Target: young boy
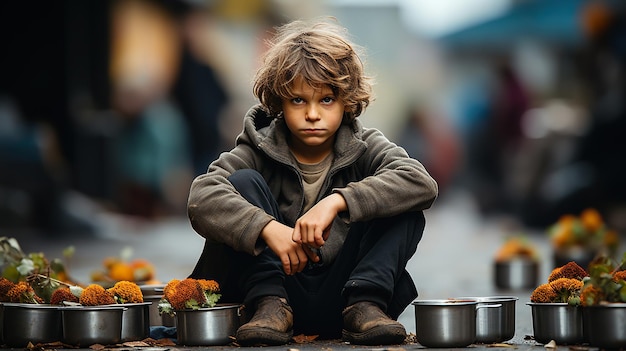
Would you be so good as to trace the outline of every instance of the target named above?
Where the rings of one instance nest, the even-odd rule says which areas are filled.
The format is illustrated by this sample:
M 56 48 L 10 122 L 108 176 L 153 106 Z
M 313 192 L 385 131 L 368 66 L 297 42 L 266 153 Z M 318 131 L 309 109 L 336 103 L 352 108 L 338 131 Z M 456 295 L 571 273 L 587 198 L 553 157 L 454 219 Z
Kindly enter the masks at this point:
M 364 128 L 357 119 L 370 103 L 371 86 L 353 44 L 348 41 L 344 30 L 332 22 L 307 23 L 296 21 L 280 27 L 254 80 L 254 93 L 261 103 L 251 108 L 245 117 L 243 132 L 236 138 L 236 146 L 211 164 L 206 174 L 198 176 L 192 184 L 188 204 L 188 212 L 193 229 L 208 240 L 191 277 L 215 279 L 221 284 L 222 302 L 242 302 L 253 318 L 237 330 L 236 339 L 240 345 L 279 345 L 289 343 L 294 332 L 329 338 L 341 337 L 350 343 L 370 345 L 403 343 L 406 330 L 396 319 L 417 295 L 414 283 L 405 268 L 421 239 L 425 223 L 422 211 L 430 207 L 437 196 L 437 184 L 421 164 L 377 130 Z

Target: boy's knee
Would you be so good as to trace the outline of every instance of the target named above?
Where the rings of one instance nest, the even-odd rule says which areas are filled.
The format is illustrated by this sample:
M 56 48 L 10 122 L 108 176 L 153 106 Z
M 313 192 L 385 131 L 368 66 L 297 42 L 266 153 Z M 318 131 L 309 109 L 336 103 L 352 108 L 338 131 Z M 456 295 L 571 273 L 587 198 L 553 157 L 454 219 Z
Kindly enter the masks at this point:
M 251 169 L 240 169 L 231 174 L 227 179 L 236 189 L 260 182 L 264 182 L 264 179 L 258 171 Z

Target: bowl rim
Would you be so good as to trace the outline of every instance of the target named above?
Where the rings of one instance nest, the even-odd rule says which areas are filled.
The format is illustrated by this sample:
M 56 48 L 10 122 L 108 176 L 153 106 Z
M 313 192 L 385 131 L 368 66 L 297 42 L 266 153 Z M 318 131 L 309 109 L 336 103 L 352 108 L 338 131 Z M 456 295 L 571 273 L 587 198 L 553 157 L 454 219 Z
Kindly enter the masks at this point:
M 108 305 L 86 306 L 82 306 L 84 305 L 76 306 L 61 306 L 60 309 L 64 311 L 102 311 L 119 310 L 124 311 L 128 309 L 128 307 L 124 307 L 121 303 L 119 306 L 115 305 Z
M 453 299 L 474 299 L 478 301 L 480 303 L 485 303 L 494 302 L 492 303 L 502 302 L 515 301 L 519 300 L 519 297 L 515 296 L 482 296 L 468 297 L 465 296 L 461 297 L 456 297 Z
M 600 303 L 600 304 L 581 306 L 584 308 L 596 308 L 600 309 L 601 308 L 613 308 L 626 307 L 626 302 L 610 302 L 608 303 Z
M 27 308 L 40 309 L 59 309 L 63 307 L 63 306 L 48 304 L 38 304 L 24 303 L 2 302 L 0 306 L 7 307 Z
M 176 309 L 173 311 L 178 312 L 183 312 L 202 311 L 210 311 L 226 309 L 230 309 L 239 308 L 243 306 L 243 304 L 233 303 L 223 303 L 219 304 L 219 302 L 216 306 L 212 307 L 205 307 L 194 309 L 188 308 L 190 309 Z
M 582 308 L 582 306 L 580 305 L 571 305 L 566 302 L 553 302 L 549 303 L 533 302 L 530 301 L 525 303 L 530 306 L 560 306 L 576 308 Z
M 417 305 L 430 306 L 444 306 L 467 305 L 474 305 L 478 304 L 478 300 L 474 299 L 455 299 L 449 298 L 451 299 L 433 299 L 419 300 L 415 300 L 410 304 L 417 306 Z

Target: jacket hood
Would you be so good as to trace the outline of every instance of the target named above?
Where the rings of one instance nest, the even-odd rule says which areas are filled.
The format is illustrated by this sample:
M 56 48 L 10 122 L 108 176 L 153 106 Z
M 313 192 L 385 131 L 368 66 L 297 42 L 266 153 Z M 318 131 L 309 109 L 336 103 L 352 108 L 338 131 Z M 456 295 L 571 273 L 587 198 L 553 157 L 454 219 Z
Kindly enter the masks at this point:
M 249 109 L 244 118 L 244 127 L 243 131 L 236 139 L 237 144 L 244 143 L 248 143 L 261 150 L 269 156 L 283 162 L 288 163 L 291 157 L 287 145 L 287 136 L 289 132 L 284 119 L 269 115 L 265 109 L 259 104 Z M 337 132 L 334 149 L 335 153 L 335 157 L 339 158 L 347 154 L 362 151 L 368 146 L 362 141 L 363 129 L 359 121 L 356 119 L 349 124 L 342 124 Z

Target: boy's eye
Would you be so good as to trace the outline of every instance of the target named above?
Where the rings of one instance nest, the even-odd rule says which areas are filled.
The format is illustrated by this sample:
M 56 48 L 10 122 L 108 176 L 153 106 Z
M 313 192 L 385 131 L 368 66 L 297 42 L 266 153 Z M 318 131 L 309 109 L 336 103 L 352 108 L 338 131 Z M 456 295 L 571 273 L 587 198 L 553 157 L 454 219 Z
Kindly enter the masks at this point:
M 334 98 L 332 97 L 325 97 L 320 101 L 325 104 L 329 104 L 333 102 L 334 100 Z
M 300 104 L 304 102 L 305 101 L 301 98 L 297 97 L 295 99 L 294 97 L 291 101 L 296 104 Z

